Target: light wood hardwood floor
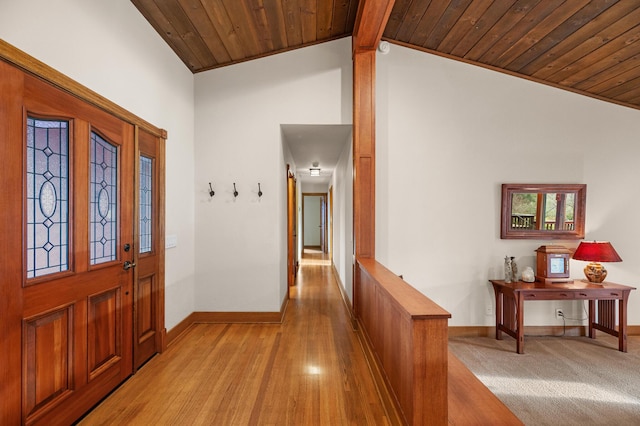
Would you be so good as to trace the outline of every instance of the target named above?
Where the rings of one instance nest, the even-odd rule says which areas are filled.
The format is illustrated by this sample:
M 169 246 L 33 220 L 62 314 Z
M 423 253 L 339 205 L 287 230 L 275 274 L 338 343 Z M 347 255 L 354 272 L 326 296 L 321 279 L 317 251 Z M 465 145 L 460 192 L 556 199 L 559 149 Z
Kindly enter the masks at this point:
M 356 334 L 353 330 L 330 267 L 303 262 L 282 324 L 195 324 L 162 354 L 156 356 L 81 421 L 80 425 L 172 425 L 183 424 L 206 425 L 387 425 L 388 421 Z M 321 259 L 322 255 L 312 254 L 306 258 Z

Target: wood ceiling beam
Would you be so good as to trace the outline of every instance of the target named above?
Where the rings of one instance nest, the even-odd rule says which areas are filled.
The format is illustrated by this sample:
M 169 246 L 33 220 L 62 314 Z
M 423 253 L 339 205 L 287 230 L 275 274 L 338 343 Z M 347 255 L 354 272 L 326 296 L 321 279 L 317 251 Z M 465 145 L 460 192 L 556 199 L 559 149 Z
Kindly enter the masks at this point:
M 357 52 L 371 50 L 375 51 L 382 36 L 392 10 L 396 0 L 360 0 L 353 32 L 353 46 L 354 54 Z

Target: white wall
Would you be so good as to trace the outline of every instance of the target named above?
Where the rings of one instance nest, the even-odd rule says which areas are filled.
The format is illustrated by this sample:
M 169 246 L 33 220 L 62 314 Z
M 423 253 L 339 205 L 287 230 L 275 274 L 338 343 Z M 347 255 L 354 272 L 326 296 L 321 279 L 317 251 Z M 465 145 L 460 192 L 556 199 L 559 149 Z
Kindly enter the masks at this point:
M 607 265 L 610 281 L 638 287 L 640 272 L 640 252 L 636 249 L 640 236 L 640 225 L 636 219 L 640 208 L 640 167 L 640 112 L 502 74 L 394 45 L 388 55 L 377 55 L 377 127 L 376 258 L 453 314 L 449 325 L 492 325 L 494 318 L 485 314 L 486 306 L 493 306 L 493 292 L 488 279 L 503 278 L 502 266 L 505 255 L 515 256 L 521 270 L 535 264 L 534 250 L 541 245 L 555 243 L 576 248 L 578 241 L 500 240 L 500 184 L 508 183 L 587 183 L 586 238 L 611 241 L 625 262 Z M 583 316 L 582 302 L 527 302 L 527 325 L 562 325 L 555 319 L 554 307 L 563 307 L 567 316 Z M 629 324 L 640 324 L 640 293 L 631 292 L 629 304 Z M 581 280 L 585 263 L 571 260 L 571 276 Z
M 193 77 L 191 73 L 128 0 L 93 1 L 81 0 L 61 0 L 51 1 L 22 0 L 0 2 L 0 37 L 11 44 L 151 123 L 168 131 L 166 182 L 166 233 L 178 236 L 178 246 L 166 252 L 166 325 L 168 330 L 193 311 L 194 301 L 194 236 L 193 157 L 194 149 L 193 124 L 194 118 Z
M 345 38 L 339 40 L 197 74 L 195 78 L 196 192 L 196 311 L 279 311 L 287 290 L 286 266 L 286 166 L 283 154 L 280 124 L 350 124 L 342 119 L 351 119 L 350 103 L 345 102 L 351 95 L 351 86 L 344 83 L 351 80 L 351 39 Z M 210 199 L 207 190 L 210 180 L 214 185 L 216 196 Z M 241 195 L 235 200 L 231 194 L 234 181 Z M 261 182 L 264 196 L 257 201 L 257 182 Z
M 320 183 L 302 182 L 302 189 L 303 193 L 328 193 L 329 185 L 328 183 Z
M 333 255 L 333 261 L 340 280 L 351 302 L 353 301 L 353 169 L 352 140 L 345 147 L 341 154 L 332 177 L 332 185 L 334 194 L 333 219 L 333 232 L 334 236 Z

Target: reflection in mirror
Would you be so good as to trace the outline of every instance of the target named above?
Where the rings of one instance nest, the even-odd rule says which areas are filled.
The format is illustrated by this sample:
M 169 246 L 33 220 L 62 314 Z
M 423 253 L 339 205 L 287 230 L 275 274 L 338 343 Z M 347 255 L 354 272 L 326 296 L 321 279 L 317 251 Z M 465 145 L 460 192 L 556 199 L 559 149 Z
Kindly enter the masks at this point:
M 532 193 L 515 193 L 512 195 L 511 216 L 511 225 L 512 229 L 519 229 L 554 230 L 558 229 L 567 230 L 571 230 L 575 229 L 575 193 L 548 193 L 544 194 Z
M 541 185 L 504 184 L 502 191 L 502 215 L 501 238 L 511 238 L 536 239 L 557 238 L 578 239 L 584 237 L 584 213 L 586 194 L 586 185 Z

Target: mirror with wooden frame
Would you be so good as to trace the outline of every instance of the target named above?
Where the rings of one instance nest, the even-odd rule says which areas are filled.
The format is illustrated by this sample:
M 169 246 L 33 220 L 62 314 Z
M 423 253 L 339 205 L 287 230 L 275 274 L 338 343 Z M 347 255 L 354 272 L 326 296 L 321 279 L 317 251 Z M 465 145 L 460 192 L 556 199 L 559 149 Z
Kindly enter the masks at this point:
M 586 184 L 502 184 L 501 239 L 583 239 L 585 226 Z

